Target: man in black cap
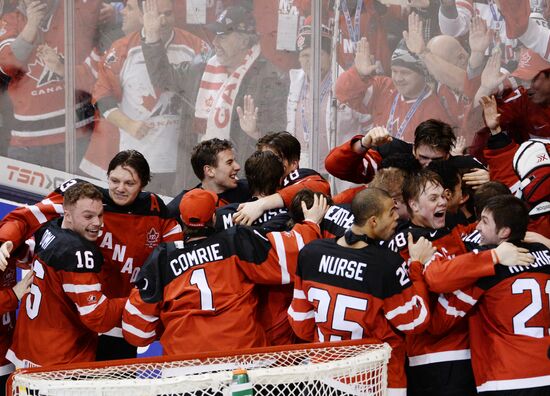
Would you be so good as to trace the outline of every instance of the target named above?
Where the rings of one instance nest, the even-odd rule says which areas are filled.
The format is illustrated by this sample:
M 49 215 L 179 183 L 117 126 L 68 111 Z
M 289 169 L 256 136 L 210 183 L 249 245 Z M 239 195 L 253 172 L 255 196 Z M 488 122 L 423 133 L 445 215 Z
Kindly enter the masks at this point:
M 154 9 L 148 11 L 144 17 L 145 40 L 142 44 L 148 71 L 155 87 L 161 90 L 175 90 L 183 96 L 184 104 L 182 130 L 186 132 L 180 145 L 180 156 L 183 160 L 178 168 L 182 170 L 188 169 L 190 148 L 197 144 L 197 134 L 203 140 L 212 138 L 229 139 L 240 150 L 237 154 L 237 162 L 244 163 L 247 157 L 255 151 L 255 143 L 262 133 L 273 130 L 283 130 L 286 125 L 285 105 L 288 92 L 288 81 L 262 56 L 253 16 L 248 10 L 240 6 L 228 7 L 221 13 L 215 23 L 210 24 L 206 27 L 216 34 L 213 43 L 215 53 L 206 63 L 174 68 L 167 60 L 165 47 L 158 41 L 158 23 L 154 22 L 159 18 Z M 258 115 L 258 131 L 248 134 L 240 128 L 237 107 L 243 104 L 245 95 L 251 95 L 260 109 Z

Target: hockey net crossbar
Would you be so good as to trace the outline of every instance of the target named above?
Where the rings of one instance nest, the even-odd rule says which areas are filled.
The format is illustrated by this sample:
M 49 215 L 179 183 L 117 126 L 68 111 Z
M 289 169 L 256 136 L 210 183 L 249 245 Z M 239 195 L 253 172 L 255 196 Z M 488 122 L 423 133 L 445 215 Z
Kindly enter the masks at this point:
M 387 344 L 371 343 L 365 340 L 347 342 L 306 344 L 292 346 L 252 349 L 223 355 L 219 354 L 186 355 L 168 358 L 136 359 L 18 370 L 10 378 L 8 385 L 8 395 L 25 396 L 59 395 L 106 396 L 176 395 L 203 396 L 211 395 L 222 396 L 229 395 L 233 369 L 245 368 L 254 387 L 254 395 L 358 395 L 381 396 L 386 395 L 387 381 L 387 366 L 391 349 Z

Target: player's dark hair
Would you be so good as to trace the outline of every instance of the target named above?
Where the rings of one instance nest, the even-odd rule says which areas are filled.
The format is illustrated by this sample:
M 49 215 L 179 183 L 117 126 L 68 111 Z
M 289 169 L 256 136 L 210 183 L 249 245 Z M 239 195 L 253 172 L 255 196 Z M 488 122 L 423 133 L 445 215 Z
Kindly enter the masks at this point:
M 289 206 L 288 211 L 289 215 L 294 223 L 299 223 L 304 221 L 304 216 L 301 204 L 302 201 L 304 201 L 308 210 L 313 204 L 315 195 L 321 196 L 325 196 L 327 200 L 327 204 L 330 206 L 334 204 L 331 198 L 324 194 L 318 192 L 314 192 L 309 189 L 302 189 L 296 193 Z
M 393 153 L 382 159 L 380 166 L 381 169 L 389 168 L 391 167 L 400 169 L 407 172 L 415 172 L 419 171 L 422 167 L 419 161 L 410 153 Z
M 108 166 L 107 175 L 109 175 L 117 166 L 133 168 L 140 180 L 142 190 L 151 180 L 151 173 L 149 165 L 143 154 L 136 150 L 122 150 L 113 157 Z
M 513 242 L 521 241 L 525 236 L 529 219 L 528 209 L 525 203 L 520 199 L 511 195 L 501 195 L 495 196 L 488 200 L 484 208 L 484 210 L 491 213 L 496 226 L 497 231 L 505 227 L 510 228 L 510 235 L 507 240 Z
M 403 186 L 404 182 L 407 172 L 401 169 L 392 167 L 393 168 L 380 169 L 375 175 L 373 179 L 369 184 L 369 187 L 379 188 L 387 192 L 390 196 L 395 197 L 402 194 Z
M 430 170 L 426 169 L 423 169 L 416 173 L 413 173 L 407 176 L 403 185 L 403 199 L 409 211 L 410 211 L 409 201 L 412 200 L 413 201 L 417 200 L 424 191 L 429 184 L 433 184 L 443 186 L 443 182 L 438 174 Z
M 436 149 L 441 150 L 448 154 L 456 141 L 456 137 L 451 126 L 444 122 L 433 119 L 429 119 L 422 122 L 415 128 L 414 147 L 417 148 L 422 145 L 426 145 Z
M 351 211 L 354 216 L 353 224 L 360 227 L 364 226 L 368 219 L 375 215 L 377 217 L 383 214 L 385 206 L 384 204 L 386 199 L 392 199 L 390 195 L 384 190 L 370 186 L 356 194 L 351 203 Z
M 550 77 L 550 68 L 548 68 L 540 71 L 533 77 L 532 81 L 534 81 L 541 75 L 542 75 L 546 78 Z
M 511 195 L 511 192 L 507 186 L 501 182 L 497 181 L 489 181 L 489 182 L 482 184 L 475 192 L 473 196 L 474 206 L 476 216 L 479 220 L 481 213 L 489 200 L 497 196 L 507 195 Z
M 299 141 L 287 131 L 282 131 L 278 132 L 272 132 L 262 137 L 257 141 L 256 146 L 257 150 L 262 151 L 265 149 L 269 149 L 276 153 L 283 161 L 285 160 L 289 162 L 298 161 L 300 160 L 301 146 Z
M 461 182 L 460 173 L 457 167 L 451 162 L 447 160 L 435 160 L 428 163 L 427 169 L 431 170 L 438 174 L 441 178 L 443 183 L 442 185 L 445 189 L 449 189 L 453 193 L 456 186 Z
M 475 214 L 474 197 L 475 189 L 464 181 L 463 176 L 467 173 L 469 173 L 473 170 L 470 168 L 458 168 L 459 173 L 461 178 L 461 186 L 463 198 L 468 196 L 468 198 L 464 204 L 465 207 L 471 214 Z
M 198 144 L 192 149 L 191 164 L 194 172 L 198 179 L 202 181 L 205 177 L 204 172 L 204 166 L 208 165 L 210 166 L 217 167 L 218 163 L 218 153 L 226 150 L 233 149 L 233 145 L 229 140 L 214 138 L 202 142 Z
M 64 192 L 63 197 L 63 206 L 66 207 L 74 206 L 80 199 L 88 198 L 92 200 L 103 201 L 103 195 L 99 189 L 92 184 L 88 182 L 78 182 L 70 187 Z
M 194 238 L 207 237 L 215 233 L 216 231 L 214 227 L 214 223 L 211 219 L 204 227 L 189 227 L 182 223 L 182 232 L 184 236 L 184 241 L 188 241 L 190 239 Z
M 254 195 L 264 194 L 269 195 L 274 194 L 280 188 L 281 180 L 284 175 L 284 167 L 282 161 L 277 155 L 270 151 L 256 151 L 245 161 L 245 172 L 250 192 Z

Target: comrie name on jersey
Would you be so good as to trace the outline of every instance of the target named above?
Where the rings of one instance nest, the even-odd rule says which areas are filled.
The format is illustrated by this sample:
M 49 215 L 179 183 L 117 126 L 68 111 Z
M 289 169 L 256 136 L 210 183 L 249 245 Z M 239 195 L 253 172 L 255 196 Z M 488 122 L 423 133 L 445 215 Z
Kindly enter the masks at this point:
M 323 255 L 319 265 L 319 272 L 342 277 L 359 281 L 363 281 L 364 272 L 368 264 L 343 258 L 327 255 Z
M 170 261 L 170 266 L 175 276 L 178 276 L 192 267 L 206 263 L 225 259 L 224 257 L 220 252 L 220 246 L 219 242 L 214 244 L 184 252 L 179 255 Z

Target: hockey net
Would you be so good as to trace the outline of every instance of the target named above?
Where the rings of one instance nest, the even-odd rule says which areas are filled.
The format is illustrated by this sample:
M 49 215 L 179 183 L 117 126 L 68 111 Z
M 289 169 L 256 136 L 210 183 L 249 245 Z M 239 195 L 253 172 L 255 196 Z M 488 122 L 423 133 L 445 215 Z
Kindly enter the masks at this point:
M 182 395 L 189 396 L 229 396 L 233 370 L 239 368 L 247 369 L 249 380 L 253 384 L 255 396 L 296 395 L 358 395 L 381 396 L 386 395 L 387 383 L 387 366 L 391 349 L 387 344 L 371 343 L 360 340 L 350 342 L 305 344 L 292 346 L 252 349 L 224 356 L 208 354 L 170 358 L 137 359 L 19 370 L 12 374 L 8 383 L 8 395 L 27 396 L 57 395 L 108 396 Z

